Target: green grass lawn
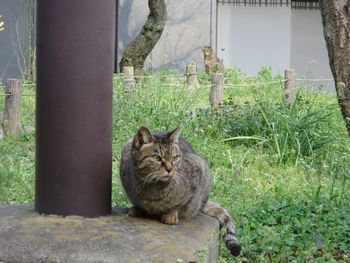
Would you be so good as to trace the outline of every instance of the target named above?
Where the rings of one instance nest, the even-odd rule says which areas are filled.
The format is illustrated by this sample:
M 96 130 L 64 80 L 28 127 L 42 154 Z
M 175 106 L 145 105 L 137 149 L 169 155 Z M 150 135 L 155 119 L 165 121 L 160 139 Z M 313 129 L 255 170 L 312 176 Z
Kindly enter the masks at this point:
M 129 205 L 119 181 L 119 164 L 121 147 L 143 124 L 153 131 L 174 129 L 180 122 L 184 124 L 183 137 L 192 144 L 195 150 L 208 160 L 214 179 L 214 186 L 211 198 L 227 208 L 233 218 L 237 228 L 237 234 L 243 245 L 242 257 L 231 258 L 225 248 L 221 249 L 220 262 L 350 262 L 350 148 L 350 144 L 335 96 L 314 93 L 300 88 L 295 104 L 289 107 L 283 103 L 283 83 L 245 87 L 230 87 L 225 90 L 225 103 L 216 110 L 210 110 L 208 97 L 210 90 L 208 77 L 202 72 L 198 75 L 202 87 L 196 91 L 188 91 L 182 78 L 172 78 L 169 73 L 163 72 L 160 77 L 147 76 L 145 87 L 139 87 L 132 93 L 124 92 L 122 82 L 119 76 L 115 76 L 113 116 L 113 206 L 124 207 Z M 34 122 L 35 102 L 33 97 L 22 97 L 22 106 L 23 134 L 19 139 L 9 138 L 0 140 L 0 204 L 29 204 L 34 202 L 34 166 L 35 134 L 30 128 L 35 126 Z M 278 76 L 273 78 L 269 69 L 263 69 L 256 78 L 244 78 L 238 70 L 227 70 L 226 75 L 226 83 L 230 85 L 256 83 L 282 79 Z M 4 106 L 0 97 L 0 108 Z

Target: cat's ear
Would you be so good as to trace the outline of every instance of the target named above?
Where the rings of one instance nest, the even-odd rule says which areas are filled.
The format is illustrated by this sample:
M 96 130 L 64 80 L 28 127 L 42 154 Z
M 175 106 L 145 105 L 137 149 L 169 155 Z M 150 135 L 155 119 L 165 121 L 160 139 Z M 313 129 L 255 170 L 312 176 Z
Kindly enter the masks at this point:
M 133 146 L 137 149 L 139 149 L 143 146 L 141 145 L 147 144 L 153 142 L 154 138 L 151 133 L 146 127 L 142 126 L 135 135 L 133 141 Z
M 168 135 L 169 137 L 169 141 L 172 143 L 177 141 L 179 137 L 179 135 L 182 129 L 183 129 L 183 125 L 181 123 L 176 129 L 171 132 L 170 131 Z

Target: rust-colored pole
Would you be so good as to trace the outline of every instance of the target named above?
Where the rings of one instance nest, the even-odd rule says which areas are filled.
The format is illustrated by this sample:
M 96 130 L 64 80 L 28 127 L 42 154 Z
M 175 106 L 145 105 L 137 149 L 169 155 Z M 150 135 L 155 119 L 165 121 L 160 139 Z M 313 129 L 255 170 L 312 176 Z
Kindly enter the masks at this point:
M 111 175 L 112 153 L 112 84 L 114 65 L 116 17 L 116 0 L 97 1 L 93 0 L 37 0 L 37 88 L 36 129 L 37 133 L 36 146 L 36 185 L 35 208 L 40 214 L 77 215 L 91 217 L 105 215 L 111 213 Z

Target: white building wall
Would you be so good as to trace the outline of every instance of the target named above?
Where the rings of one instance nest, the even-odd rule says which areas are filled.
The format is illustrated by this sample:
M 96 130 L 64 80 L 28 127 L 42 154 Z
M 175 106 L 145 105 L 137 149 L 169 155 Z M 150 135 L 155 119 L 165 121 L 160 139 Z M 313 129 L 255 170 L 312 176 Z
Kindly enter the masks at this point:
M 218 4 L 217 50 L 218 56 L 223 59 L 225 67 L 238 67 L 249 75 L 256 75 L 259 70 L 262 66 L 271 66 L 275 73 L 279 73 L 290 66 L 290 61 L 291 37 L 290 31 L 291 25 L 291 7 L 283 6 L 272 7 L 268 6 L 240 6 L 224 4 Z
M 323 29 L 321 15 L 319 10 L 292 10 L 291 23 L 291 68 L 295 68 L 299 78 L 320 78 L 327 79 L 332 78 L 326 45 L 323 34 Z M 334 85 L 332 81 L 328 82 L 318 83 L 322 85 L 328 89 L 334 90 Z
M 199 0 L 195 1 L 179 0 L 175 1 L 171 0 L 166 0 L 168 17 L 164 31 L 160 39 L 146 61 L 145 65 L 146 69 L 152 69 L 157 70 L 164 68 L 178 69 L 180 71 L 184 71 L 187 64 L 194 62 L 201 67 L 203 67 L 203 60 L 202 47 L 210 44 L 212 29 L 211 19 L 212 15 L 211 8 L 215 0 Z M 119 0 L 119 21 L 118 26 L 119 30 L 118 53 L 118 59 L 121 59 L 122 53 L 127 44 L 135 38 L 140 31 L 149 13 L 147 1 L 141 0 Z

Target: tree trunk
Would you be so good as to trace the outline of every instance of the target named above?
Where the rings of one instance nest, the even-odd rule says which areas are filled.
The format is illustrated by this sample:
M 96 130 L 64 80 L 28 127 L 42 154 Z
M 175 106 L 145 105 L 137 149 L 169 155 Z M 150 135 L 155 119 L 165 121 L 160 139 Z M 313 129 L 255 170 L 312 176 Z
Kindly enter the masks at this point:
M 338 100 L 348 133 L 350 136 L 350 0 L 321 0 L 321 12 L 325 38 L 327 46 L 331 70 L 335 81 L 335 84 Z
M 166 6 L 164 0 L 148 0 L 148 4 L 150 11 L 148 18 L 141 31 L 137 37 L 128 45 L 124 51 L 122 58 L 120 62 L 120 71 L 122 72 L 124 66 L 130 66 L 134 67 L 136 76 L 142 74 L 145 60 L 157 42 L 160 38 L 164 28 L 166 22 L 167 16 Z

